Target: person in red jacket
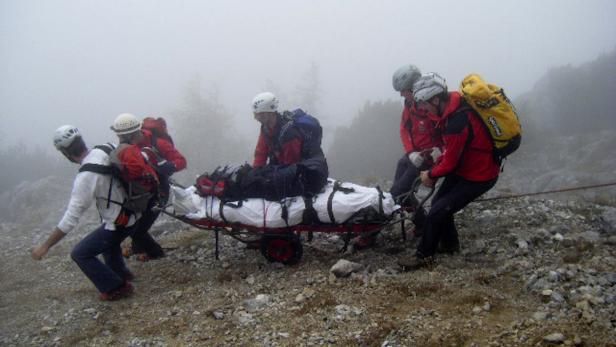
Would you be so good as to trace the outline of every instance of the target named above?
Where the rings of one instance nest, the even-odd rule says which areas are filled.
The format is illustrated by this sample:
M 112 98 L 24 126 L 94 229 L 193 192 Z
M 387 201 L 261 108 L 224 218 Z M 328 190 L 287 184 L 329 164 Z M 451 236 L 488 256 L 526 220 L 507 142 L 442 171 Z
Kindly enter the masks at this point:
M 431 169 L 422 171 L 420 175 L 423 184 L 430 187 L 434 186 L 436 180 L 443 177 L 444 181 L 434 197 L 423 228 L 423 234 L 416 251 L 415 257 L 398 261 L 399 265 L 405 270 L 414 270 L 430 264 L 436 252 L 449 253 L 459 252 L 460 248 L 458 236 L 454 221 L 454 214 L 494 186 L 497 181 L 500 168 L 493 155 L 493 145 L 490 136 L 475 111 L 466 102 L 459 92 L 447 92 L 447 87 L 444 79 L 435 73 L 424 74 L 413 86 L 414 96 L 418 110 L 427 114 L 436 121 L 443 138 L 443 154 Z
M 413 183 L 418 176 L 420 171 L 428 168 L 434 163 L 441 152 L 442 140 L 434 122 L 423 112 L 418 112 L 413 97 L 413 85 L 421 76 L 419 69 L 413 65 L 404 65 L 394 72 L 392 80 L 393 87 L 404 99 L 404 108 L 402 114 L 400 126 L 400 137 L 404 148 L 405 154 L 397 163 L 394 181 L 390 192 L 399 204 L 407 206 L 411 203 L 410 199 L 406 199 L 406 193 L 410 191 Z
M 133 114 L 123 114 L 117 117 L 112 128 L 120 138 L 120 144 L 131 144 L 119 154 L 119 158 L 123 165 L 130 162 L 131 157 L 136 163 L 134 169 L 127 168 L 129 172 L 133 171 L 137 174 L 144 172 L 150 172 L 157 177 L 157 188 L 160 192 L 150 200 L 146 209 L 143 213 L 136 226 L 136 232 L 131 236 L 132 242 L 130 248 L 124 250 L 124 255 L 137 254 L 138 259 L 142 261 L 164 257 L 164 252 L 162 248 L 149 233 L 149 230 L 161 211 L 153 208 L 159 201 L 159 196 L 167 196 L 169 187 L 169 176 L 186 167 L 186 160 L 167 139 L 155 138 L 150 131 L 142 128 L 142 123 Z M 147 164 L 144 158 L 144 152 L 148 159 Z
M 271 92 L 265 92 L 257 95 L 253 100 L 252 108 L 255 119 L 262 125 L 254 154 L 253 168 L 261 169 L 256 171 L 263 174 L 262 181 L 272 181 L 272 185 L 262 185 L 267 190 L 278 190 L 277 199 L 285 196 L 314 195 L 320 192 L 327 182 L 328 174 L 328 165 L 321 147 L 322 129 L 317 120 L 300 109 L 292 111 L 278 112 L 278 100 Z

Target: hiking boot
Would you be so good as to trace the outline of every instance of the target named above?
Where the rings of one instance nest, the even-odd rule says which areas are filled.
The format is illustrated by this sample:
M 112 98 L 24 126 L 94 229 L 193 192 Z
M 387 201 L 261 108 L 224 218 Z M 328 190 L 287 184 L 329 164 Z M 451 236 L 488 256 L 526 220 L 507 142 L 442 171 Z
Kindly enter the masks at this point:
M 460 245 L 458 244 L 456 244 L 452 246 L 446 246 L 440 243 L 437 249 L 437 253 L 451 255 L 455 254 L 460 253 Z
M 146 253 L 140 253 L 136 255 L 136 259 L 141 262 L 149 262 L 147 261 L 151 260 L 150 256 Z
M 151 260 L 154 260 L 162 258 L 166 255 L 162 254 L 158 255 L 151 255 L 147 253 L 143 252 L 145 253 L 140 253 L 136 255 L 136 259 L 141 262 L 147 262 Z
M 366 235 L 357 237 L 353 243 L 354 249 L 356 250 L 360 250 L 373 247 L 376 245 L 376 234 L 372 234 L 370 235 Z
M 397 264 L 401 267 L 401 270 L 406 272 L 409 271 L 414 271 L 426 267 L 430 267 L 434 265 L 434 261 L 432 257 L 428 257 L 422 258 L 415 256 L 409 259 L 404 259 L 398 260 Z
M 113 301 L 128 297 L 134 292 L 134 288 L 130 282 L 124 281 L 123 285 L 118 288 L 111 291 L 107 292 L 100 293 L 100 300 L 105 301 Z
M 121 277 L 125 280 L 125 281 L 130 282 L 134 281 L 135 277 L 135 276 L 132 272 L 128 271 L 121 275 Z

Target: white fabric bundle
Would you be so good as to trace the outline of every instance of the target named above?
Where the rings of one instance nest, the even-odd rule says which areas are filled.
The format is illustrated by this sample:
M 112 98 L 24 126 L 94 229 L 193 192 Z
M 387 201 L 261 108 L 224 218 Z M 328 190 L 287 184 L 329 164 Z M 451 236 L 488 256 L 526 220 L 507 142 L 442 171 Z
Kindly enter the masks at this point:
M 190 219 L 201 219 L 206 218 L 217 221 L 223 221 L 266 228 L 277 228 L 296 225 L 300 224 L 306 207 L 303 197 L 295 197 L 287 198 L 280 202 L 269 201 L 262 199 L 248 199 L 241 202 L 228 203 L 224 205 L 221 217 L 220 208 L 221 201 L 214 197 L 200 197 L 195 191 L 195 186 L 184 189 L 172 185 L 171 190 L 171 205 L 167 208 L 167 212 L 185 216 Z M 387 216 L 391 215 L 399 207 L 395 203 L 390 193 L 381 193 L 375 188 L 366 187 L 350 183 L 338 183 L 342 190 L 334 190 L 335 186 L 334 181 L 330 179 L 324 191 L 313 199 L 313 206 L 321 222 L 331 224 L 337 224 L 345 222 L 359 211 L 371 208 Z M 328 204 L 332 191 L 331 211 L 335 220 L 331 220 Z M 283 204 L 287 210 L 287 221 L 283 217 Z

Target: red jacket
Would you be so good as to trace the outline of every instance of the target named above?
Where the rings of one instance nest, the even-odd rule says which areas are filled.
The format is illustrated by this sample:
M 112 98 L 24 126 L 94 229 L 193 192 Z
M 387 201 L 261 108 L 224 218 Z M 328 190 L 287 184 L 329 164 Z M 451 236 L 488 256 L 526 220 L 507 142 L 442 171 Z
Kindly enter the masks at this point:
M 297 128 L 288 125 L 285 121 L 280 117 L 272 133 L 262 126 L 260 132 L 255 151 L 253 167 L 261 167 L 267 164 L 269 159 L 271 164 L 275 164 L 288 165 L 295 164 L 306 158 L 302 158 L 302 153 L 303 137 Z M 281 131 L 284 134 L 281 136 Z
M 405 102 L 405 104 L 400 125 L 400 137 L 406 154 L 411 152 L 424 150 L 435 147 L 442 148 L 442 140 L 435 123 L 426 115 L 420 114 L 414 106 Z
M 463 100 L 462 96 L 457 92 L 451 92 L 449 102 L 439 120 L 438 126 L 441 131 L 444 144 L 443 154 L 429 172 L 430 177 L 435 178 L 455 174 L 469 181 L 488 181 L 498 177 L 500 169 L 493 156 L 493 146 L 491 138 L 482 122 L 474 112 Z
M 143 136 L 143 140 L 139 143 L 139 147 L 154 147 L 154 148 L 162 158 L 174 164 L 176 172 L 185 169 L 187 165 L 186 159 L 184 157 L 174 146 L 173 144 L 165 139 L 158 137 L 156 138 L 156 142 L 154 145 L 152 142 L 153 134 L 148 130 L 142 129 Z

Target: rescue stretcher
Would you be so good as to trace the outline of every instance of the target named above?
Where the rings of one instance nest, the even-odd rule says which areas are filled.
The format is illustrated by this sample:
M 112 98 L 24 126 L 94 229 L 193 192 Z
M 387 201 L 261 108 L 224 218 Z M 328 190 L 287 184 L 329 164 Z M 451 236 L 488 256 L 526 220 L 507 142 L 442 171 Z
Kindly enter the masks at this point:
M 307 240 L 312 242 L 313 232 L 342 234 L 345 243 L 342 252 L 346 250 L 351 239 L 358 236 L 366 237 L 372 236 L 389 226 L 399 224 L 402 238 L 406 240 L 405 222 L 412 220 L 412 212 L 396 204 L 390 193 L 384 192 L 378 187 L 366 187 L 351 183 L 329 179 L 323 192 L 312 198 L 291 197 L 278 201 L 269 201 L 262 199 L 248 199 L 241 201 L 225 202 L 215 197 L 198 195 L 194 186 L 186 188 L 172 182 L 169 201 L 162 212 L 178 220 L 197 228 L 214 232 L 215 240 L 215 255 L 217 260 L 219 253 L 219 236 L 221 232 L 241 242 L 254 245 L 258 243 L 261 254 L 269 261 L 292 265 L 300 261 L 303 255 L 302 234 L 307 234 Z M 402 199 L 415 199 L 421 182 L 416 180 L 411 190 Z M 416 208 L 421 208 L 433 193 L 433 188 L 420 201 L 416 201 Z

